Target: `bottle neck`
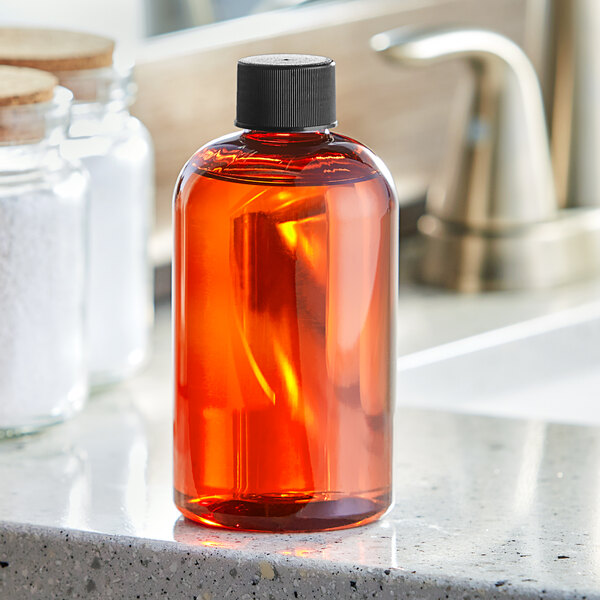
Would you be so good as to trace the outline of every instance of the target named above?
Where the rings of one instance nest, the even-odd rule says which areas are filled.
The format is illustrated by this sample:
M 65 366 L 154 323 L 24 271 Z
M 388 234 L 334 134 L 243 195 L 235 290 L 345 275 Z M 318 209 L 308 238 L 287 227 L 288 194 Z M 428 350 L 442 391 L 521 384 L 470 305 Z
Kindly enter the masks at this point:
M 270 145 L 279 147 L 289 145 L 305 145 L 309 146 L 318 145 L 332 140 L 332 136 L 328 128 L 316 128 L 307 130 L 283 132 L 274 131 L 244 130 L 241 136 L 243 141 L 250 144 L 255 143 L 263 145 Z

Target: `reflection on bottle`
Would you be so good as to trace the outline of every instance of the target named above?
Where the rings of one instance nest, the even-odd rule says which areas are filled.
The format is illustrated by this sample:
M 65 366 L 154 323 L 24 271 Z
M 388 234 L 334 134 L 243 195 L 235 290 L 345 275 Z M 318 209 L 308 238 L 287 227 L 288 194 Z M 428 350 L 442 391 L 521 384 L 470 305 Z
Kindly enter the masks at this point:
M 231 257 L 236 329 L 234 340 L 235 369 L 244 383 L 245 401 L 239 416 L 236 444 L 246 462 L 238 467 L 240 489 L 289 489 L 308 492 L 319 489 L 370 489 L 372 473 L 364 470 L 358 481 L 354 461 L 337 454 L 343 443 L 339 432 L 352 432 L 357 438 L 356 448 L 367 448 L 383 456 L 387 439 L 381 432 L 389 405 L 389 366 L 385 360 L 391 343 L 388 320 L 393 297 L 385 283 L 389 278 L 389 263 L 382 258 L 390 244 L 390 221 L 384 219 L 388 207 L 374 201 L 371 187 L 360 184 L 351 186 L 333 186 L 327 190 L 308 188 L 293 192 L 275 187 L 260 190 L 253 201 L 248 199 L 232 219 Z
M 294 227 L 299 215 L 285 202 L 269 214 L 258 209 L 262 203 L 278 201 L 276 188 L 273 194 L 262 194 L 256 207 L 253 203 L 232 220 L 232 273 L 235 309 L 234 354 L 237 372 L 252 393 L 246 393 L 236 446 L 244 448 L 237 456 L 245 456 L 244 464 L 239 466 L 242 488 L 272 490 L 281 488 L 300 491 L 314 489 L 310 461 L 304 460 L 309 451 L 304 415 L 306 407 L 304 400 L 302 372 L 298 367 L 300 363 L 298 281 L 303 275 L 297 268 L 297 254 L 291 245 L 298 234 Z M 288 220 L 280 221 L 276 215 L 286 211 Z

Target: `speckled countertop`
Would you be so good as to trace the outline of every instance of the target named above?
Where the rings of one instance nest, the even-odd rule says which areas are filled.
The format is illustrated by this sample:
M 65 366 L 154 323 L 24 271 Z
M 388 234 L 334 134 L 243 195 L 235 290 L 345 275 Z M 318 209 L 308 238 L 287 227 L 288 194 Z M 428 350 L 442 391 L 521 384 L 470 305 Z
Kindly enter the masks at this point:
M 0 600 L 72 598 L 161 598 L 195 600 L 309 598 L 404 598 L 473 600 L 477 598 L 600 598 L 600 428 L 549 424 L 542 421 L 501 419 L 401 408 L 396 413 L 395 507 L 382 521 L 362 528 L 321 534 L 263 535 L 224 532 L 202 528 L 182 519 L 171 502 L 171 407 L 168 306 L 158 312 L 154 358 L 146 371 L 130 381 L 93 397 L 85 411 L 72 421 L 37 435 L 0 443 Z

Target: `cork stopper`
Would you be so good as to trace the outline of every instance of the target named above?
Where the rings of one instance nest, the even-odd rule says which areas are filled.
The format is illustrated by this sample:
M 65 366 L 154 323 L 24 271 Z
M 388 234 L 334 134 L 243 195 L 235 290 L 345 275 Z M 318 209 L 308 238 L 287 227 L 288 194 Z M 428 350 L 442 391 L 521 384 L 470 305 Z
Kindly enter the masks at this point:
M 53 72 L 95 69 L 109 67 L 113 64 L 114 41 L 108 38 L 91 34 L 71 31 L 27 28 L 0 28 L 0 64 L 40 69 Z
M 58 80 L 53 74 L 43 71 L 29 68 L 0 65 L 0 145 L 10 145 L 36 142 L 46 137 L 53 128 L 60 127 L 59 121 L 66 120 L 72 95 L 68 90 L 58 87 Z
M 58 83 L 58 79 L 53 75 L 44 71 L 34 69 L 0 65 L 0 107 L 22 105 L 46 102 L 50 101 L 53 97 L 55 87 Z

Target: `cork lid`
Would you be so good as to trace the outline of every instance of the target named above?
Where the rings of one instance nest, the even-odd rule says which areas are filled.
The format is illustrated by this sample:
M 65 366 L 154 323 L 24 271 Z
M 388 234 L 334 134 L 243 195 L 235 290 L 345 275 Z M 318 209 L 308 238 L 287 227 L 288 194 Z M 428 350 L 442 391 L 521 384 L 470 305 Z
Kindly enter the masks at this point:
M 22 105 L 46 102 L 52 100 L 55 88 L 58 83 L 57 77 L 47 72 L 34 69 L 0 65 L 0 107 Z
M 36 68 L 48 71 L 67 71 L 94 69 L 112 66 L 113 61 L 114 41 L 108 38 L 91 34 L 71 31 L 27 28 L 0 28 L 0 63 L 7 65 Z
M 57 77 L 45 71 L 22 67 L 0 65 L 0 146 L 8 145 L 34 143 L 46 137 L 61 136 L 66 125 L 73 96 L 69 90 L 59 86 Z

